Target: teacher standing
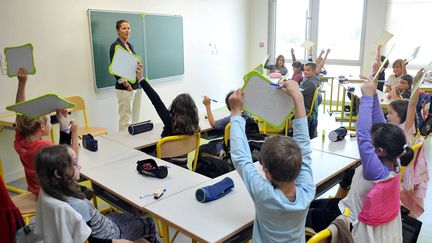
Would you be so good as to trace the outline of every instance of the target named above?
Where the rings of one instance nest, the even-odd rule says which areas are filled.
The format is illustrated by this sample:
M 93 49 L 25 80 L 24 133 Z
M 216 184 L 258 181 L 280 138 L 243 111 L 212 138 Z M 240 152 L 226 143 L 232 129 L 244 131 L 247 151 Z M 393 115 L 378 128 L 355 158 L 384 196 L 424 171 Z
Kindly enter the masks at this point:
M 140 108 L 141 102 L 142 91 L 139 86 L 138 81 L 133 84 L 121 77 L 115 76 L 116 80 L 115 88 L 118 101 L 119 123 L 119 130 L 121 131 L 127 128 L 132 122 L 134 123 L 139 121 Z M 110 51 L 110 61 L 112 61 L 114 54 L 115 47 L 119 45 L 131 53 L 135 54 L 135 51 L 131 43 L 128 42 L 131 32 L 130 26 L 128 20 L 120 20 L 116 22 L 116 29 L 118 34 L 118 38 L 115 42 L 111 44 Z

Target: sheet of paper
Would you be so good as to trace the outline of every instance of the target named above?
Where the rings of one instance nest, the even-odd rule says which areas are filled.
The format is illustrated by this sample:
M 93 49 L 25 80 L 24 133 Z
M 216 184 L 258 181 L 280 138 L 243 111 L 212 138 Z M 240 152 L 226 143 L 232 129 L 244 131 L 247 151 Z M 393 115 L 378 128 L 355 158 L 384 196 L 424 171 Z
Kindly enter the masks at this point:
M 419 46 L 415 48 L 409 55 L 405 60 L 406 60 L 406 63 L 408 63 L 416 58 L 418 54 L 421 47 L 422 46 Z
M 393 34 L 390 33 L 386 31 L 384 31 L 374 42 L 375 44 L 380 46 L 383 47 L 384 47 L 387 42 L 393 37 Z
M 31 43 L 29 43 L 24 45 L 15 47 L 6 47 L 4 50 L 5 56 L 6 56 L 7 74 L 9 77 L 13 77 L 17 76 L 18 71 L 20 68 L 24 68 L 27 70 L 27 74 L 36 74 L 36 69 L 34 64 L 33 47 Z
M 314 46 L 315 44 L 315 43 L 309 40 L 305 40 L 301 45 L 301 47 L 302 47 L 306 49 L 307 49 Z

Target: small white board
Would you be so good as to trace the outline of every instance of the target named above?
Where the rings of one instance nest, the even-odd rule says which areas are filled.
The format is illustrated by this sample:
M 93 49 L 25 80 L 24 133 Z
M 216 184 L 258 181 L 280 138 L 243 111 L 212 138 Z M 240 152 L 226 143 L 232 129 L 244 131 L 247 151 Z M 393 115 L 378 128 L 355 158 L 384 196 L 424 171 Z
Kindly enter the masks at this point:
M 34 118 L 49 114 L 59 109 L 66 109 L 74 107 L 75 105 L 59 97 L 55 94 L 48 94 L 26 101 L 22 102 L 6 107 L 7 110 L 16 112 L 18 114 L 27 116 L 31 118 Z
M 129 52 L 123 48 L 119 45 L 116 45 L 114 55 L 110 66 L 109 67 L 109 73 L 124 78 L 132 83 L 136 83 L 136 72 L 138 65 L 138 63 L 142 63 L 142 59 L 138 56 Z
M 21 68 L 25 68 L 28 74 L 36 74 L 36 69 L 34 64 L 33 47 L 31 43 L 29 43 L 24 45 L 15 47 L 5 47 L 4 51 L 6 59 L 7 70 L 7 74 L 9 77 L 13 77 L 17 76 L 18 70 Z
M 294 105 L 291 97 L 287 95 L 284 91 L 277 87 L 270 85 L 272 82 L 261 74 L 256 71 L 252 71 L 245 75 L 244 80 L 246 81 L 242 89 L 244 93 L 244 110 L 249 113 L 267 122 L 272 125 L 280 128 L 284 126 L 286 120 L 291 112 L 293 111 Z

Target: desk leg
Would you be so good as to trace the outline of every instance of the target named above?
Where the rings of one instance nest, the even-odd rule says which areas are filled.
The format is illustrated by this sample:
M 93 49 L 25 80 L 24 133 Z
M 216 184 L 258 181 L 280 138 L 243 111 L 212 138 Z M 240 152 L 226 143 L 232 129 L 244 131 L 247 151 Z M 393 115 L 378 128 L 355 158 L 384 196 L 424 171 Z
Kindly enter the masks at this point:
M 170 243 L 169 236 L 169 228 L 167 223 L 165 222 L 167 221 L 160 220 L 162 228 L 162 237 L 163 243 Z
M 346 91 L 344 87 L 343 91 L 342 104 L 341 116 L 340 117 L 336 117 L 336 121 L 349 121 L 346 117 L 345 119 L 344 112 L 345 101 Z
M 340 84 L 338 84 L 337 98 L 336 101 L 336 110 L 334 111 L 339 111 L 339 103 L 340 89 Z M 342 107 L 342 113 L 344 109 Z
M 334 110 L 332 106 L 332 102 L 333 90 L 334 79 L 335 78 L 331 79 L 331 83 L 330 86 L 331 86 L 330 90 L 329 105 L 330 108 L 329 109 L 330 112 L 333 112 L 337 110 L 338 109 Z
M 350 113 L 349 120 L 349 124 L 347 128 L 349 130 L 354 130 L 355 132 L 356 128 L 355 125 L 353 128 L 352 125 L 353 117 L 352 113 L 353 114 L 354 98 L 355 96 L 352 95 L 350 106 Z

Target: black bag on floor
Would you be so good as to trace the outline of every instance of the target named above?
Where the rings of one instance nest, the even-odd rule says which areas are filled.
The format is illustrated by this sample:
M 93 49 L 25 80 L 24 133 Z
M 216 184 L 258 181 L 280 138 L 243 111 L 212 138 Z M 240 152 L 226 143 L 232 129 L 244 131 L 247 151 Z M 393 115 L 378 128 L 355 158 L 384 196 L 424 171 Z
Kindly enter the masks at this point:
M 409 216 L 409 210 L 401 205 L 402 228 L 403 243 L 416 243 L 422 226 L 422 222 L 414 218 Z
M 218 156 L 200 151 L 199 155 L 198 156 L 198 160 L 197 167 L 195 172 L 206 176 L 212 178 L 214 178 L 227 173 L 233 170 L 234 170 L 234 166 L 233 166 L 229 157 L 225 157 L 224 159 L 220 159 Z

